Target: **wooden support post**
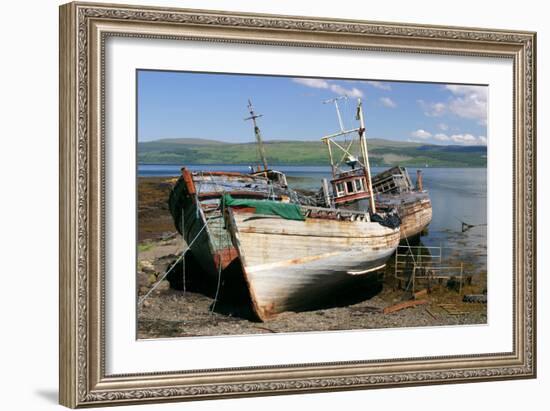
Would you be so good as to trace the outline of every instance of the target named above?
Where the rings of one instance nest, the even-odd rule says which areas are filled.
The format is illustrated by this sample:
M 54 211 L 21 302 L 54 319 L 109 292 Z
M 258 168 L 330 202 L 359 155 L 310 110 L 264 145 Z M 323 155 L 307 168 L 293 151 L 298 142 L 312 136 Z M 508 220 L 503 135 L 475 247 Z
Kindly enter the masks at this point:
M 330 162 L 332 174 L 333 179 L 336 178 L 336 171 L 335 167 L 332 152 L 331 141 L 332 140 L 328 139 L 324 141 L 327 145 L 327 147 L 329 155 Z
M 326 178 L 323 178 L 322 181 L 323 197 L 324 195 L 325 206 L 329 208 L 332 208 L 332 206 L 330 198 L 328 186 L 328 182 Z
M 417 172 L 417 182 L 416 180 L 417 190 L 419 191 L 423 191 L 423 181 L 422 170 L 418 169 Z
M 460 275 L 459 291 L 459 295 L 463 294 L 462 293 L 462 289 L 463 275 L 463 263 L 461 263 L 461 265 L 460 270 L 461 268 Z

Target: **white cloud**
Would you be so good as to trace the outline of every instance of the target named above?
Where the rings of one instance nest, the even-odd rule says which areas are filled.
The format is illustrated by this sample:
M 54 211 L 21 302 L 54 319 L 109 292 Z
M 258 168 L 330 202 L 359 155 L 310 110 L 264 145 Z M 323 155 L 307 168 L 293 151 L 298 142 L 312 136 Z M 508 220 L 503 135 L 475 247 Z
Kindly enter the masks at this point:
M 444 87 L 451 92 L 456 95 L 462 95 L 466 96 L 467 95 L 476 94 L 482 97 L 486 100 L 486 96 L 487 88 L 486 86 L 464 85 L 446 85 Z
M 449 136 L 443 133 L 439 133 L 434 136 L 434 140 L 445 142 L 450 142 L 455 144 L 464 145 L 487 145 L 487 140 L 485 136 L 478 136 L 477 138 L 473 135 L 468 133 L 462 134 L 454 134 Z
M 449 111 L 460 117 L 477 120 L 479 124 L 487 125 L 487 87 L 483 86 L 472 86 L 450 85 L 446 85 L 445 89 L 449 90 L 453 95 L 448 105 Z
M 325 89 L 329 88 L 329 83 L 325 80 L 321 79 L 305 78 L 293 78 L 292 81 L 296 83 L 304 85 L 308 87 L 315 88 Z
M 473 135 L 469 134 L 457 134 L 449 136 L 451 137 L 449 138 L 454 142 L 459 144 L 463 144 L 467 145 L 476 144 L 477 140 Z
M 337 84 L 330 84 L 329 89 L 330 87 L 330 90 L 339 95 L 351 97 L 357 97 L 355 98 L 363 97 L 363 92 L 356 88 L 347 89 Z
M 365 83 L 369 84 L 369 85 L 382 90 L 389 91 L 391 90 L 391 86 L 389 84 L 378 81 L 368 81 Z
M 338 84 L 333 83 L 326 80 L 321 79 L 305 78 L 293 78 L 292 81 L 299 84 L 303 85 L 307 87 L 321 89 L 328 89 L 335 93 L 339 95 L 358 98 L 359 97 L 363 97 L 363 92 L 355 87 L 351 88 L 346 88 Z
M 434 136 L 435 141 L 436 140 L 441 141 L 449 141 L 450 139 L 446 134 L 442 133 L 439 133 Z
M 414 137 L 422 139 L 427 139 L 433 136 L 432 135 L 432 134 L 422 129 L 419 129 L 411 133 L 411 136 Z
M 427 102 L 423 100 L 417 100 L 425 115 L 429 117 L 438 117 L 450 113 L 463 118 L 475 120 L 482 125 L 487 125 L 487 87 L 483 86 L 444 85 L 443 88 L 452 94 L 446 102 Z
M 417 100 L 418 104 L 422 107 L 423 110 L 425 115 L 429 117 L 437 117 L 441 116 L 446 113 L 447 108 L 445 104 L 441 102 L 431 103 L 426 102 L 423 100 Z
M 439 123 L 441 124 L 438 124 L 439 129 L 445 131 L 447 131 L 449 129 L 448 125 L 444 123 Z
M 397 107 L 397 105 L 393 100 L 388 97 L 382 97 L 379 99 L 382 105 L 389 108 L 393 108 Z
M 425 140 L 431 140 L 447 144 L 464 145 L 487 145 L 487 138 L 484 136 L 475 136 L 469 133 L 455 134 L 450 135 L 441 132 L 433 134 L 431 132 L 424 129 L 418 129 L 411 133 L 412 141 Z

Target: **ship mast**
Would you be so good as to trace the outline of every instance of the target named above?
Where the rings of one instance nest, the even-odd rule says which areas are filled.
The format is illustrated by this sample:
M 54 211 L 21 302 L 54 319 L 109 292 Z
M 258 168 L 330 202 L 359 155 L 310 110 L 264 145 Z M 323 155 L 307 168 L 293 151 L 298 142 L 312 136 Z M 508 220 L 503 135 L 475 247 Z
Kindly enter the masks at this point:
M 261 135 L 260 130 L 257 124 L 256 119 L 262 117 L 262 114 L 256 114 L 249 98 L 248 100 L 248 106 L 250 117 L 246 118 L 245 117 L 245 121 L 249 120 L 253 120 L 254 130 L 255 136 L 258 147 L 260 158 L 264 167 L 264 171 L 268 171 L 268 167 L 263 142 Z
M 367 186 L 369 197 L 369 203 L 372 213 L 375 214 L 376 212 L 376 208 L 373 191 L 369 159 L 367 146 L 366 139 L 366 131 L 363 113 L 362 108 L 362 104 L 361 99 L 358 99 L 357 117 L 360 122 L 360 127 L 358 132 L 360 141 L 360 145 L 363 158 L 364 162 L 364 170 Z

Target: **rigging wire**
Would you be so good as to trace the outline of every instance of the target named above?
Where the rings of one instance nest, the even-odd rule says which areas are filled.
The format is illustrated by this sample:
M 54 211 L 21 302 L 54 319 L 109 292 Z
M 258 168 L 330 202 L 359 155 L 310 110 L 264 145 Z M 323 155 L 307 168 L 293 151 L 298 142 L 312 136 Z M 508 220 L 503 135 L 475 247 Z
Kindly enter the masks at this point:
M 213 303 L 212 304 L 210 312 L 212 314 L 214 314 L 215 307 L 218 300 L 221 284 L 222 259 L 222 252 L 225 248 L 222 248 L 222 241 L 225 237 L 223 234 L 223 224 L 222 224 L 224 216 L 225 205 L 223 199 L 221 201 L 221 219 L 219 223 L 219 233 L 218 242 L 219 240 L 218 249 L 218 274 L 217 285 Z
M 195 237 L 174 263 L 170 267 L 157 281 L 152 287 L 138 302 L 138 307 L 140 307 L 143 303 L 173 269 L 184 257 L 188 250 L 191 248 L 202 232 L 207 226 L 209 220 L 206 220 L 203 226 L 196 235 Z

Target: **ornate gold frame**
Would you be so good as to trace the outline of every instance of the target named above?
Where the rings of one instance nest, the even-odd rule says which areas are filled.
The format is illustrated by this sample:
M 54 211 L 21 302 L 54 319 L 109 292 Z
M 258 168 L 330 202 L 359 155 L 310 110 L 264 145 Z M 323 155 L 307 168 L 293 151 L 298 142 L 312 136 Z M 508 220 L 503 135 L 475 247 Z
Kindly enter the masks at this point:
M 536 231 L 535 100 L 536 34 L 528 32 L 401 24 L 299 17 L 81 3 L 71 3 L 60 7 L 60 403 L 69 407 L 175 400 L 193 400 L 255 395 L 278 394 L 492 380 L 536 377 L 536 311 L 535 307 Z M 122 36 L 278 45 L 379 50 L 409 53 L 426 53 L 499 57 L 513 59 L 514 69 L 514 280 L 514 348 L 512 352 L 470 356 L 403 359 L 248 368 L 115 376 L 105 375 L 103 342 L 104 334 L 103 300 L 104 222 L 103 75 L 104 43 L 107 36 Z

